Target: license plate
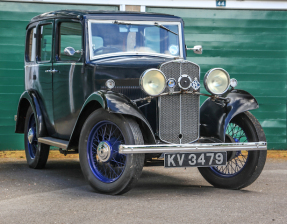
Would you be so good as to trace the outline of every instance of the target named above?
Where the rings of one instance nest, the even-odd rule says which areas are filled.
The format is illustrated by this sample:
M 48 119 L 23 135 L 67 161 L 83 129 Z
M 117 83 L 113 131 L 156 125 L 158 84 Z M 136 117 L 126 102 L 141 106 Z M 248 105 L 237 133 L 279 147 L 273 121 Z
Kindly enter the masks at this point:
M 202 167 L 217 166 L 221 166 L 226 165 L 227 161 L 227 152 L 209 152 L 205 153 L 176 153 L 172 154 L 166 153 L 164 156 L 164 167 Z

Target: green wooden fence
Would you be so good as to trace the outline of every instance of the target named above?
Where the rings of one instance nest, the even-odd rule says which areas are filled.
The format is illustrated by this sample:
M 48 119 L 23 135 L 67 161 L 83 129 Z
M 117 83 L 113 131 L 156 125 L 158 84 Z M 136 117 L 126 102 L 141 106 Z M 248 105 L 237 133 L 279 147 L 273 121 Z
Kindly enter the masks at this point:
M 221 67 L 227 70 L 232 78 L 238 79 L 238 88 L 246 90 L 255 96 L 259 103 L 260 108 L 252 112 L 260 122 L 266 134 L 269 149 L 286 149 L 286 89 L 287 27 L 287 11 L 222 10 L 216 9 L 212 10 L 204 9 L 182 9 L 160 8 L 147 8 L 147 12 L 157 12 L 171 14 L 182 17 L 185 23 L 185 38 L 187 46 L 203 45 L 203 55 L 197 55 L 192 52 L 188 52 L 188 60 L 198 63 L 201 67 L 201 80 L 209 69 L 216 67 Z
M 14 133 L 15 127 L 14 115 L 16 114 L 17 106 L 19 98 L 24 89 L 24 47 L 26 27 L 31 18 L 39 14 L 50 11 L 68 9 L 99 10 L 118 10 L 118 6 L 100 6 L 82 5 L 52 4 L 30 3 L 0 2 L 0 83 L 0 150 L 20 150 L 24 148 L 23 135 Z

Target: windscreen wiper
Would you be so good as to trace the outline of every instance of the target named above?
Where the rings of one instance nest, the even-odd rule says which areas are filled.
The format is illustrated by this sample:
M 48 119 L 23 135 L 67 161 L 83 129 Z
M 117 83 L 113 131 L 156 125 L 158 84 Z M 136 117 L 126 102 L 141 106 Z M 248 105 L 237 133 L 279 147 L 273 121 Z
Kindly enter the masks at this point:
M 118 21 L 116 20 L 112 23 L 120 25 L 135 25 L 135 24 L 123 22 L 124 21 Z
M 178 34 L 172 31 L 166 27 L 161 24 L 157 22 L 155 22 L 154 25 L 161 28 L 166 30 L 176 35 L 178 35 Z M 140 25 L 140 24 L 126 23 L 128 22 L 118 21 L 116 20 L 112 23 L 120 25 Z
M 154 25 L 161 28 L 166 30 L 176 35 L 178 35 L 178 34 L 172 31 L 166 27 L 161 24 L 160 24 L 157 22 L 155 22 Z

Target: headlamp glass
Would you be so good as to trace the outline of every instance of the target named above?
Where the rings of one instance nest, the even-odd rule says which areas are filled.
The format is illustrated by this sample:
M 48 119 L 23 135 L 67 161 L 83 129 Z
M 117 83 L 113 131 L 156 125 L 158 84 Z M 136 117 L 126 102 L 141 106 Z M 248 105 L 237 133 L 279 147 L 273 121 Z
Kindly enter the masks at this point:
M 228 90 L 230 83 L 230 79 L 229 75 L 225 70 L 220 68 L 215 68 L 217 69 L 212 69 L 206 73 L 206 74 L 204 78 L 204 84 L 207 91 L 211 93 L 211 94 L 220 95 L 224 93 Z
M 147 94 L 151 96 L 156 96 L 162 93 L 166 87 L 166 80 L 165 76 L 160 70 L 156 69 L 149 69 L 144 72 L 140 78 L 140 85 L 143 91 Z

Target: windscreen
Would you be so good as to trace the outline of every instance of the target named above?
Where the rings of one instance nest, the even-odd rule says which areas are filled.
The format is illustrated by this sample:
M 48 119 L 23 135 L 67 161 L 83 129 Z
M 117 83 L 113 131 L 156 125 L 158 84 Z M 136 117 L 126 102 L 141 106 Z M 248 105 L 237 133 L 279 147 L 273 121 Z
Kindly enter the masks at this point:
M 107 23 L 95 22 L 90 22 L 89 28 L 90 50 L 90 55 L 91 59 L 106 55 L 115 54 L 153 54 L 160 54 L 166 56 L 174 56 L 172 57 L 180 56 L 179 29 L 179 24 L 169 24 L 163 23 L 161 24 L 164 28 L 157 26 L 151 23 L 145 25 L 143 21 L 141 24 L 116 24 L 112 22 Z

